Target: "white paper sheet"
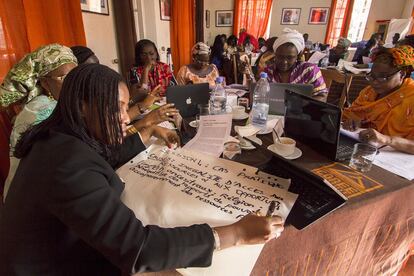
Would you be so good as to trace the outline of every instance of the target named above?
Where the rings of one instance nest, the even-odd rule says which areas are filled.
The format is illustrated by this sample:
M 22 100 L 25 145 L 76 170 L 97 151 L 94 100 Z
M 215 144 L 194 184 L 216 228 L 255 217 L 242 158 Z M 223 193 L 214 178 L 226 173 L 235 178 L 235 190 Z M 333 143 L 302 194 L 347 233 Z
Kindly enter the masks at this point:
M 311 63 L 318 64 L 320 60 L 326 56 L 327 56 L 327 54 L 319 51 L 315 51 L 309 59 L 308 62 Z
M 414 155 L 401 152 L 397 151 L 391 147 L 387 146 L 379 150 L 379 154 L 376 157 L 373 163 L 378 166 L 382 168 L 405 178 L 409 180 L 414 180 Z
M 199 127 L 196 136 L 183 147 L 188 150 L 191 150 L 206 154 L 217 157 L 219 157 L 223 151 L 224 147 L 224 143 L 230 134 L 232 125 L 232 114 L 227 114 L 223 115 L 216 115 L 200 116 Z
M 269 204 L 273 199 L 277 202 L 275 214 L 286 219 L 295 201 L 297 196 L 287 191 L 290 184 L 290 180 L 280 178 L 261 172 L 257 172 L 256 168 L 231 161 L 217 158 L 183 149 L 171 150 L 165 147 L 152 146 L 116 171 L 126 184 L 121 199 L 145 225 L 154 224 L 164 227 L 186 226 L 199 223 L 207 223 L 213 227 L 230 224 L 252 211 L 261 210 L 265 214 Z M 212 265 L 207 268 L 194 268 L 180 269 L 179 272 L 185 275 L 249 275 L 262 249 L 263 245 L 235 247 L 219 251 L 214 253 Z

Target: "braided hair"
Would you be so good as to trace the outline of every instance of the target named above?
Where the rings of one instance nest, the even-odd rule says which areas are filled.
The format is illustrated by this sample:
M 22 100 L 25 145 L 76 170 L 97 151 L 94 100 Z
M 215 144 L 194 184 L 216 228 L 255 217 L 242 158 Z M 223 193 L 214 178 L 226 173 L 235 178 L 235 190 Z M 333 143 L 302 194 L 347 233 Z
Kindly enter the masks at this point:
M 76 137 L 87 144 L 110 163 L 116 162 L 118 157 L 119 147 L 122 140 L 122 127 L 119 121 L 120 113 L 119 102 L 119 85 L 122 81 L 122 77 L 119 74 L 108 67 L 98 64 L 82 64 L 72 70 L 67 76 L 64 81 L 57 106 L 49 118 L 38 124 L 32 127 L 24 133 L 15 148 L 15 156 L 21 158 L 28 154 L 33 144 L 37 141 L 47 138 L 50 134 L 51 130 L 62 132 Z M 92 133 L 100 133 L 99 137 L 95 137 Z
M 145 46 L 153 46 L 154 49 L 157 55 L 157 62 L 161 61 L 160 60 L 160 56 L 159 54 L 156 46 L 155 43 L 150 40 L 146 39 L 141 39 L 143 40 L 138 41 L 135 46 L 135 66 L 142 66 L 144 65 L 144 61 L 141 58 L 141 54 Z

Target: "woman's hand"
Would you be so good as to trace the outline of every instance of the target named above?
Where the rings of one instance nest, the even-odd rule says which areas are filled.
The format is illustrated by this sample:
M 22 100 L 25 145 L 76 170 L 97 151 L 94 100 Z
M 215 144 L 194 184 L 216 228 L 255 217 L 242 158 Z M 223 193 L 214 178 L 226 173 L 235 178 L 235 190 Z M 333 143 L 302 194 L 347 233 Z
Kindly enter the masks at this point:
M 139 106 L 141 110 L 145 110 L 147 109 L 153 104 L 161 99 L 159 96 L 159 92 L 160 93 L 162 89 L 161 85 L 158 85 L 146 96 L 144 100 L 138 103 Z
M 386 135 L 384 135 L 375 130 L 375 129 L 370 128 L 365 130 L 364 130 L 359 133 L 359 139 L 363 142 L 370 143 L 387 144 L 390 142 L 390 137 Z
M 148 61 L 148 62 L 144 64 L 144 71 L 146 71 L 148 73 L 152 68 L 156 66 L 156 61 Z
M 180 141 L 179 137 L 175 131 L 165 128 L 157 126 L 155 126 L 152 134 L 156 137 L 163 140 L 169 148 L 171 148 L 175 145 L 180 146 Z
M 213 228 L 218 232 L 220 240 L 220 247 L 223 249 L 231 246 L 242 245 L 260 244 L 268 241 L 271 239 L 279 237 L 284 229 L 283 223 L 284 223 L 282 218 L 278 216 L 267 217 L 265 216 L 258 216 L 254 214 L 249 214 L 237 222 L 231 225 Z

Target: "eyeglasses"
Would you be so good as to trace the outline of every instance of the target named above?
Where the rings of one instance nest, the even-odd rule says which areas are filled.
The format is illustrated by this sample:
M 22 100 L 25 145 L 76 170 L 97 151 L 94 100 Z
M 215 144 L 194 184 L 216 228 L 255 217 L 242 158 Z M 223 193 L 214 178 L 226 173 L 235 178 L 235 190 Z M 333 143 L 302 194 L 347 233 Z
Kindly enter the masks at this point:
M 294 61 L 299 57 L 295 55 L 296 56 L 289 56 L 279 55 L 275 55 L 275 57 L 277 60 L 281 60 Z
M 372 73 L 367 74 L 365 78 L 367 78 L 365 79 L 371 82 L 375 80 L 377 80 L 379 82 L 385 82 L 387 81 L 396 74 L 400 72 L 402 70 L 398 70 L 386 76 L 382 77 L 377 77 L 372 75 Z
M 47 78 L 52 79 L 58 81 L 64 81 L 64 80 L 67 75 L 66 73 L 65 75 L 57 76 L 44 76 L 44 78 Z

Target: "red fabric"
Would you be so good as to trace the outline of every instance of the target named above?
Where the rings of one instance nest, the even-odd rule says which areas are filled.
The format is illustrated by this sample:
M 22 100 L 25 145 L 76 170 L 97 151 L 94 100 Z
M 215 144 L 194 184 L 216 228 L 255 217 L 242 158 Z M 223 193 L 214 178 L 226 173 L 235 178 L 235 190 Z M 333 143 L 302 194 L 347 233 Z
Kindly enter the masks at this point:
M 235 11 L 234 18 L 233 33 L 237 36 L 240 30 L 244 29 L 253 37 L 257 38 L 262 37 L 265 35 L 269 21 L 270 13 L 272 6 L 273 0 L 235 0 Z M 255 47 L 259 47 L 257 42 L 257 46 L 251 42 Z
M 238 45 L 242 45 L 246 37 L 250 36 L 250 41 L 253 46 L 254 46 L 254 50 L 258 49 L 259 48 L 259 44 L 257 39 L 252 35 L 247 33 L 248 32 L 244 32 L 239 35 L 238 44 Z
M 157 86 L 160 84 L 163 88 L 161 94 L 160 92 L 160 96 L 165 96 L 165 93 L 166 89 L 169 85 L 172 78 L 172 73 L 169 66 L 166 64 L 161 62 L 157 62 L 157 63 L 154 67 L 154 69 L 150 71 L 148 75 L 149 83 L 149 87 L 151 91 Z M 144 68 L 144 66 L 138 66 L 140 67 L 136 67 L 132 68 L 133 72 L 133 76 L 137 76 L 139 77 L 135 79 L 131 78 L 131 82 L 136 82 L 141 78 Z

